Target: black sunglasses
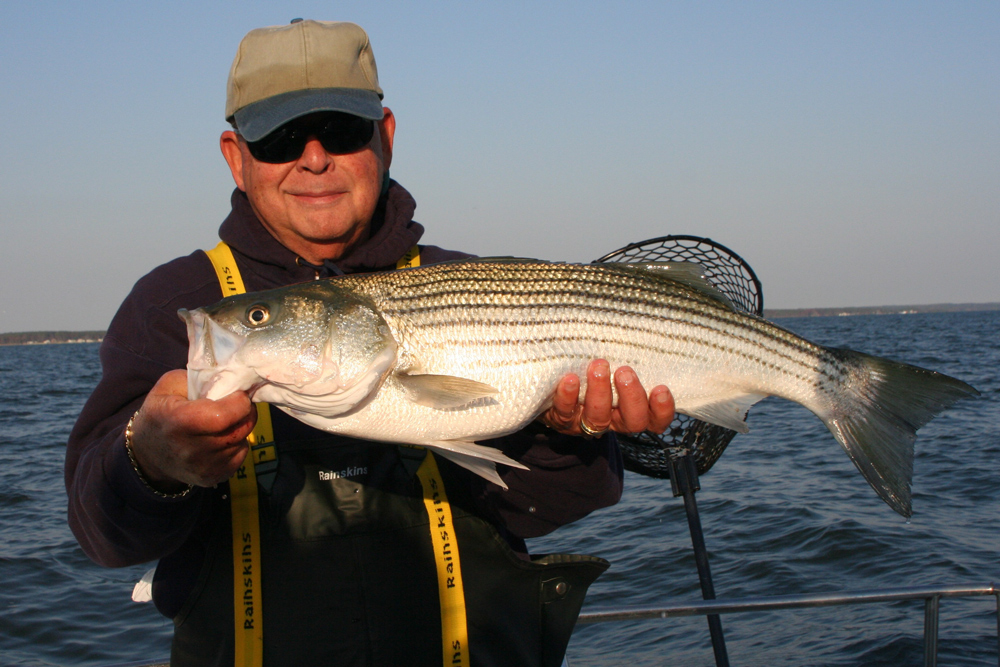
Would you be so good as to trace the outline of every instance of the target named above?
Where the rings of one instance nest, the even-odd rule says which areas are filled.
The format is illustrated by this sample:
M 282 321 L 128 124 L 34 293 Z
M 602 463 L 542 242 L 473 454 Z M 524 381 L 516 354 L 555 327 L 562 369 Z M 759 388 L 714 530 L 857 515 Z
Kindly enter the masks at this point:
M 275 164 L 291 162 L 301 157 L 309 137 L 316 137 L 327 152 L 331 154 L 346 154 L 358 151 L 371 141 L 374 131 L 374 121 L 350 114 L 338 112 L 331 112 L 316 116 L 310 116 L 288 122 L 256 142 L 247 142 L 250 154 L 258 161 Z

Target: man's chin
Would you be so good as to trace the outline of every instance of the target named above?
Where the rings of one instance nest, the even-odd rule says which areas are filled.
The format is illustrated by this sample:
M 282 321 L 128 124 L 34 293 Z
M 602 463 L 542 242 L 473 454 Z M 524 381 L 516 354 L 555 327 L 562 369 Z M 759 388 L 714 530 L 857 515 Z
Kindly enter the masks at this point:
M 347 255 L 355 247 L 368 238 L 368 225 L 355 223 L 331 222 L 327 220 L 304 226 L 299 232 L 299 242 L 309 247 L 309 251 L 299 251 L 300 256 L 315 264 L 320 264 L 326 259 L 335 261 Z

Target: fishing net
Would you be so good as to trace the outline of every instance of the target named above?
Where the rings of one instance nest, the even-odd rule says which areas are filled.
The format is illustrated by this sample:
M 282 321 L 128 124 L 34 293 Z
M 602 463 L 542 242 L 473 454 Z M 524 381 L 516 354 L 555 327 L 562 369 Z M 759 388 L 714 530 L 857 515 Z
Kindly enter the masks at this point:
M 759 315 L 763 313 L 763 296 L 760 282 L 749 265 L 733 251 L 707 238 L 685 235 L 671 235 L 631 244 L 608 254 L 595 261 L 600 263 L 615 262 L 637 263 L 652 262 L 693 262 L 702 266 L 707 278 L 743 312 Z M 664 479 L 670 478 L 670 460 L 689 454 L 694 459 L 699 476 L 708 471 L 718 459 L 737 432 L 683 415 L 678 415 L 667 430 L 660 435 L 647 432 L 636 435 L 618 435 L 626 469 L 647 476 Z

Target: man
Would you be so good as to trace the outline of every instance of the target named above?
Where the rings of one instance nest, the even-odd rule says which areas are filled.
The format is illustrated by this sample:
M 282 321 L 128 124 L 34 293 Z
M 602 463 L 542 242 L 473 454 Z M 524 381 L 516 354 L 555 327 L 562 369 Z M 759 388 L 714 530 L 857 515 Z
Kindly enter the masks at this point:
M 440 665 L 448 659 L 442 586 L 431 549 L 433 534 L 418 476 L 424 451 L 333 436 L 312 429 L 275 410 L 271 411 L 278 472 L 258 482 L 262 602 L 235 609 L 232 516 L 238 511 L 229 480 L 244 465 L 258 413 L 244 391 L 217 400 L 187 400 L 185 330 L 175 311 L 211 304 L 223 296 L 215 271 L 205 252 L 198 251 L 156 269 L 138 282 L 112 322 L 101 351 L 104 376 L 85 407 L 69 440 L 66 467 L 70 525 L 87 555 L 104 566 L 121 566 L 159 559 L 152 591 L 157 608 L 175 622 L 172 665 L 233 665 L 235 625 L 244 611 L 251 626 L 262 618 L 264 664 Z M 243 40 L 229 76 L 226 117 L 235 128 L 222 134 L 220 147 L 234 177 L 233 210 L 219 229 L 249 292 L 345 273 L 391 270 L 415 246 L 424 228 L 412 220 L 415 203 L 407 191 L 388 178 L 396 119 L 384 106 L 368 36 L 354 24 L 300 21 L 250 32 Z M 528 466 L 528 471 L 500 467 L 508 491 L 440 459 L 440 478 L 452 506 L 464 587 L 462 663 L 493 664 L 558 664 L 587 586 L 602 570 L 591 561 L 559 564 L 531 560 L 523 542 L 619 500 L 623 473 L 615 439 L 604 431 L 663 431 L 673 417 L 673 402 L 665 386 L 647 394 L 630 368 L 614 372 L 620 405 L 613 408 L 609 364 L 597 359 L 588 367 L 586 399 L 578 405 L 580 378 L 567 375 L 556 389 L 552 408 L 527 430 L 489 443 Z M 418 246 L 423 264 L 469 256 L 431 246 Z M 563 581 L 549 592 L 544 582 Z

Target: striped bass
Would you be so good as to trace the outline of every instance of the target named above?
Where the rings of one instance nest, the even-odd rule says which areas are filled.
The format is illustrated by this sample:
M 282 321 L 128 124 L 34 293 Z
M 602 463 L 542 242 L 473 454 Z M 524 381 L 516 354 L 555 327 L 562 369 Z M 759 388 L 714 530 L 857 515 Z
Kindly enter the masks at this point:
M 818 346 L 764 319 L 739 312 L 703 276 L 701 266 L 685 263 L 576 265 L 527 260 L 479 259 L 376 274 L 341 277 L 226 298 L 215 305 L 179 313 L 187 323 L 189 339 L 189 397 L 217 399 L 241 389 L 321 430 L 369 440 L 425 446 L 503 486 L 494 463 L 525 467 L 494 449 L 475 443 L 519 430 L 547 409 L 559 380 L 569 372 L 584 378 L 590 360 L 606 358 L 612 368 L 631 366 L 645 386 L 668 385 L 678 412 L 740 432 L 748 432 L 745 417 L 750 406 L 771 394 L 802 404 L 824 422 L 880 497 L 901 515 L 910 516 L 913 446 L 917 429 L 960 398 L 979 394 L 973 387 L 946 375 L 848 350 Z

